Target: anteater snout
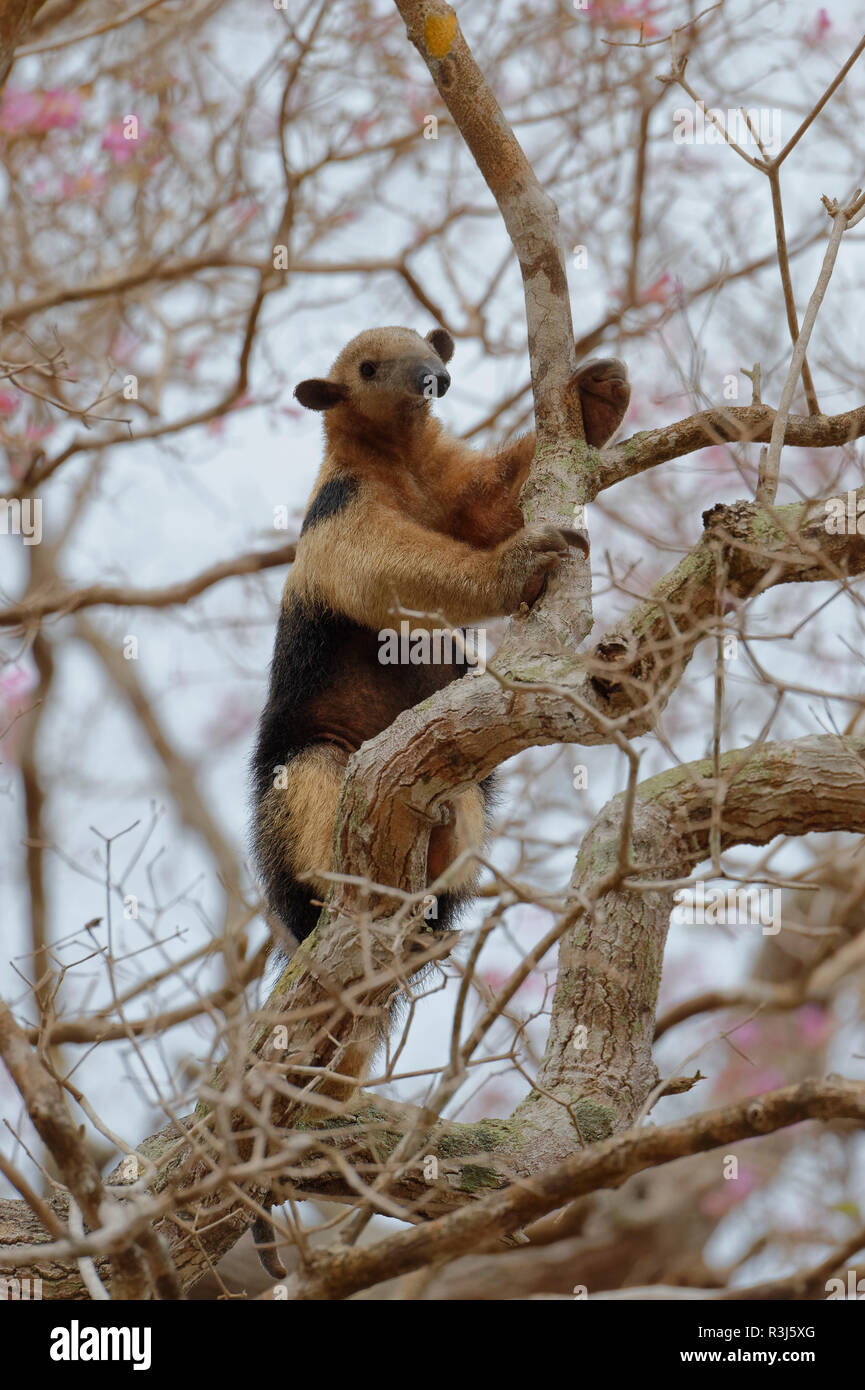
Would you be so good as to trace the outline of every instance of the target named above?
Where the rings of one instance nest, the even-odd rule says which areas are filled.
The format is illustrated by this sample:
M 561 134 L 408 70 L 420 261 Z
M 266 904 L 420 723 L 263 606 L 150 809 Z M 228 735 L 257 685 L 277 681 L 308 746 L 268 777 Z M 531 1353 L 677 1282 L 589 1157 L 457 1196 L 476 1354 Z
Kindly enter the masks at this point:
M 431 398 L 438 398 L 445 394 L 452 382 L 449 374 L 441 363 L 422 363 L 417 371 L 415 378 L 415 384 L 418 394 Z

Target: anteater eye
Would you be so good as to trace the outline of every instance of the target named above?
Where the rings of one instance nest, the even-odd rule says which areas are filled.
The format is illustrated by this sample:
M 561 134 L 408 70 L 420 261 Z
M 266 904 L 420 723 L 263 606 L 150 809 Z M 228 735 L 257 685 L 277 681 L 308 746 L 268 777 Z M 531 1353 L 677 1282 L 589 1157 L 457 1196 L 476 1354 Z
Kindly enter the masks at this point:
M 369 361 L 365 361 L 360 364 L 360 374 L 365 378 L 372 378 L 376 372 L 376 368 L 375 364 Z

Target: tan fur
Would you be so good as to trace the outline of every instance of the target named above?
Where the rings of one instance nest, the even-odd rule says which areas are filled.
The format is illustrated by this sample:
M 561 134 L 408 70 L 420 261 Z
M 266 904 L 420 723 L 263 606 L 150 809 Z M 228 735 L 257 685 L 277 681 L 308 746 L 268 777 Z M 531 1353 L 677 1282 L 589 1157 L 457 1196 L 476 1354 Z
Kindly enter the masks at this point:
M 346 513 L 320 523 L 302 539 L 285 594 L 304 592 L 372 628 L 388 626 L 395 595 L 405 608 L 442 613 L 455 625 L 513 612 L 522 598 L 532 601 L 566 544 L 547 527 L 546 543 L 529 544 L 518 502 L 536 447 L 533 433 L 498 451 L 475 450 L 447 433 L 430 412 L 430 401 L 412 387 L 418 372 L 444 365 L 426 341 L 409 329 L 392 327 L 363 332 L 339 354 L 325 383 L 342 397 L 325 411 L 325 454 L 315 493 L 332 478 L 350 476 L 359 481 L 362 489 Z M 613 360 L 584 367 L 572 383 L 583 405 L 587 429 L 603 440 L 618 425 L 629 397 L 623 365 Z M 363 361 L 375 362 L 376 376 L 367 382 L 359 373 Z
M 423 337 L 407 328 L 389 327 L 362 332 L 343 349 L 326 377 L 300 381 L 294 394 L 307 408 L 323 412 L 326 450 L 283 599 L 284 613 L 255 762 L 257 793 L 256 853 L 274 909 L 303 936 L 312 931 L 309 896 L 325 897 L 328 885 L 319 875 L 331 865 L 333 828 L 346 763 L 353 750 L 388 726 L 401 712 L 436 692 L 465 669 L 456 662 L 380 665 L 380 631 L 399 625 L 398 606 L 429 617 L 411 623 L 472 625 L 535 601 L 548 575 L 571 545 L 588 548 L 580 533 L 545 525 L 524 526 L 518 500 L 536 449 L 533 433 L 498 450 L 474 449 L 448 433 L 430 411 L 431 400 L 448 388 L 453 341 L 443 328 Z M 582 411 L 588 442 L 601 445 L 622 419 L 629 393 L 625 368 L 613 359 L 584 366 L 568 386 L 566 408 Z M 477 787 L 451 797 L 449 819 L 431 831 L 428 854 L 429 882 L 442 876 L 460 852 L 482 848 L 485 798 Z M 447 886 L 455 898 L 473 887 L 478 867 L 470 861 Z M 288 786 L 283 790 L 268 785 L 272 762 L 286 760 Z
M 332 867 L 334 826 L 347 762 L 354 750 L 389 726 L 400 713 L 432 695 L 466 669 L 453 657 L 421 666 L 406 662 L 381 664 L 380 630 L 398 625 L 395 603 L 418 614 L 441 615 L 453 626 L 475 625 L 536 600 L 548 574 L 571 545 L 588 546 L 579 533 L 544 525 L 525 527 L 518 500 L 536 449 L 533 433 L 499 450 L 475 450 L 447 433 L 430 412 L 431 399 L 449 386 L 450 334 L 438 328 L 424 338 L 406 328 L 390 327 L 361 333 L 339 354 L 328 376 L 299 382 L 295 394 L 302 404 L 324 413 L 325 452 L 293 568 L 286 583 L 269 690 L 253 761 L 255 797 L 254 853 L 273 915 L 300 941 L 312 933 L 330 886 L 322 875 Z M 437 883 L 437 912 L 428 923 L 448 932 L 476 886 L 485 828 L 485 793 L 470 785 L 450 796 L 428 838 L 426 884 Z M 618 425 L 628 400 L 627 376 L 621 363 L 605 360 L 582 369 L 567 388 L 565 409 L 582 413 L 588 442 L 601 445 Z M 389 983 L 369 1015 L 355 1018 L 333 1060 L 334 1069 L 350 1077 L 362 1077 L 397 991 Z M 350 1083 L 324 1080 L 320 1088 L 335 1096 L 351 1093 Z M 439 624 L 437 617 L 411 618 L 412 626 Z M 464 854 L 467 861 L 451 873 L 454 861 Z M 274 771 L 287 785 L 273 785 Z
M 286 867 L 295 875 L 304 877 L 311 890 L 323 899 L 329 890 L 329 883 L 315 871 L 327 871 L 331 866 L 333 830 L 348 754 L 325 743 L 310 747 L 291 761 L 285 772 L 286 787 L 272 787 L 260 807 L 260 826 L 270 842 L 283 846 Z M 447 822 L 433 829 L 428 855 L 428 876 L 431 881 L 441 876 L 453 860 L 466 851 L 481 851 L 484 839 L 484 810 L 482 794 L 477 787 L 469 787 L 446 805 Z M 447 882 L 449 890 L 472 886 L 477 877 L 477 864 L 470 860 Z
M 297 876 L 306 875 L 312 891 L 323 898 L 329 889 L 328 881 L 315 875 L 316 870 L 328 871 L 331 865 L 334 822 L 348 755 L 326 744 L 318 744 L 310 747 L 288 764 L 285 775 L 287 784 L 285 788 L 273 786 L 260 805 L 259 824 L 268 842 L 282 847 L 286 867 Z
M 478 787 L 471 787 L 460 793 L 449 806 L 450 822 L 443 826 L 437 826 L 431 834 L 428 855 L 428 876 L 431 882 L 438 878 L 459 855 L 467 851 L 481 852 L 484 843 L 485 825 L 483 797 Z M 446 881 L 449 889 L 472 889 L 478 878 L 478 866 L 475 860 L 470 859 Z
M 286 585 L 286 598 L 296 589 L 366 626 L 378 629 L 391 625 L 395 599 L 408 608 L 425 612 L 442 612 L 454 624 L 470 623 L 503 611 L 499 596 L 499 557 L 495 551 L 481 551 L 428 528 L 375 496 L 372 490 L 351 506 L 351 530 L 342 515 L 319 523 L 299 545 L 297 559 Z

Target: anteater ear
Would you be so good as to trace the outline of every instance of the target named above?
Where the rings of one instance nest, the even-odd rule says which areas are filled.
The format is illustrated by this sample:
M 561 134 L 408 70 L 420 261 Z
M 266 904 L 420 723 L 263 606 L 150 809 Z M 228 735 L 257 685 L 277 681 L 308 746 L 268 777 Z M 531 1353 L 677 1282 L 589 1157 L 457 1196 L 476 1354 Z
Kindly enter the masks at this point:
M 317 411 L 325 411 L 347 399 L 348 393 L 347 389 L 344 385 L 325 379 L 309 379 L 299 383 L 294 390 L 295 398 L 306 408 Z
M 454 341 L 449 332 L 443 328 L 437 328 L 430 331 L 426 336 L 426 341 L 430 343 L 443 362 L 447 363 L 451 358 L 454 351 Z

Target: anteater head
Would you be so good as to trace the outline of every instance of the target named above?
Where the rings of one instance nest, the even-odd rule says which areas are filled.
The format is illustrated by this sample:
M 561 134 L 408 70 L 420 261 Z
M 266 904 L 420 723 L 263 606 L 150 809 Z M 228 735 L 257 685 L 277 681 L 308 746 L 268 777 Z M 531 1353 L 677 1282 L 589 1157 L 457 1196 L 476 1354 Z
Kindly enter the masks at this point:
M 384 423 L 408 411 L 428 410 L 430 401 L 445 394 L 451 379 L 445 365 L 453 355 L 454 345 L 450 334 L 443 328 L 435 328 L 424 338 L 411 329 L 400 327 L 386 327 L 365 331 L 350 341 L 338 356 L 326 378 L 312 378 L 299 383 L 293 394 L 303 406 L 318 411 L 327 411 L 346 404 L 371 421 Z

